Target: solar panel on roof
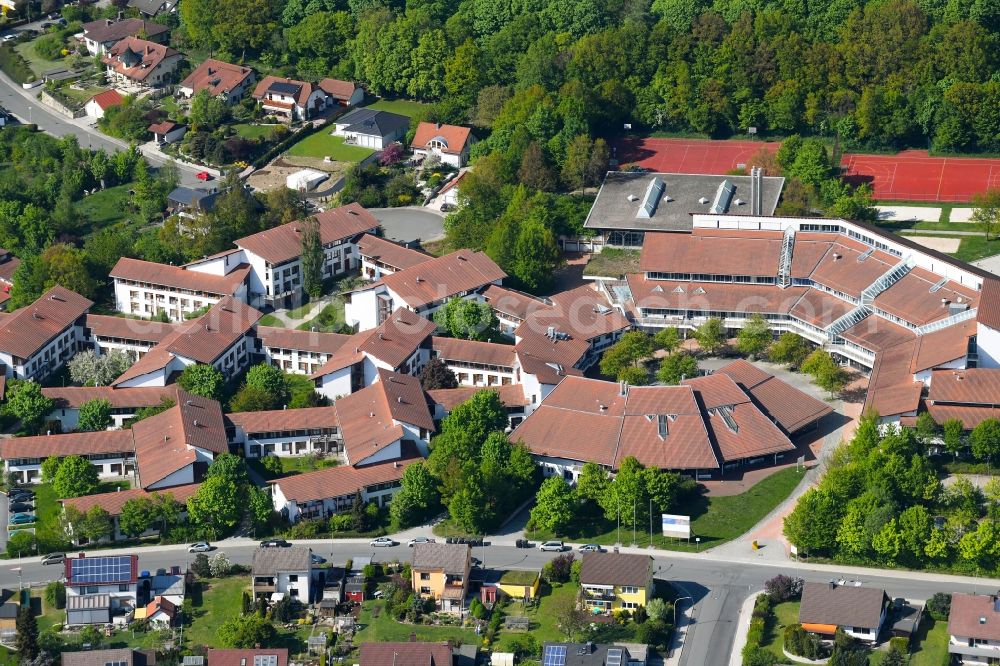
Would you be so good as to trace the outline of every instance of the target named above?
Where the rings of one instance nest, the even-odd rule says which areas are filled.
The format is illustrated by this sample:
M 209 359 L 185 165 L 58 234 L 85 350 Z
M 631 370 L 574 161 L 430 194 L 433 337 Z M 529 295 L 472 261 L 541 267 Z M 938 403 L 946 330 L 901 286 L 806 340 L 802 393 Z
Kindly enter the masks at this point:
M 273 654 L 267 654 L 263 655 L 254 655 L 254 666 L 277 666 L 277 655 Z
M 567 650 L 566 646 L 562 645 L 550 645 L 545 647 L 543 657 L 542 666 L 565 666 Z
M 128 582 L 132 581 L 132 556 L 108 556 L 79 558 L 70 560 L 70 584 L 106 584 Z
M 301 86 L 284 82 L 273 82 L 269 88 L 269 91 L 279 93 L 285 95 L 296 95 L 298 92 Z
M 608 648 L 607 654 L 605 662 L 606 666 L 621 666 L 623 659 L 623 650 L 620 648 Z

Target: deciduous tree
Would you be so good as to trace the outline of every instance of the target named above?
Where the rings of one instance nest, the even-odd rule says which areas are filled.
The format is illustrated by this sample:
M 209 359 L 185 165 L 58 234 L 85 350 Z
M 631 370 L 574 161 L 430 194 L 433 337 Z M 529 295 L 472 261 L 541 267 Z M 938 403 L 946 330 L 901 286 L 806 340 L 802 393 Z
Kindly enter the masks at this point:
M 65 456 L 53 480 L 53 488 L 58 498 L 70 498 L 93 494 L 97 489 L 99 485 L 97 468 L 86 459 L 76 455 Z
M 84 402 L 79 409 L 79 414 L 78 429 L 82 431 L 101 431 L 105 430 L 112 425 L 113 421 L 111 414 L 111 404 L 109 400 L 105 399 L 94 399 Z
M 216 400 L 220 398 L 225 383 L 225 379 L 220 371 L 213 366 L 204 364 L 194 364 L 184 368 L 177 381 L 182 388 L 192 394 Z

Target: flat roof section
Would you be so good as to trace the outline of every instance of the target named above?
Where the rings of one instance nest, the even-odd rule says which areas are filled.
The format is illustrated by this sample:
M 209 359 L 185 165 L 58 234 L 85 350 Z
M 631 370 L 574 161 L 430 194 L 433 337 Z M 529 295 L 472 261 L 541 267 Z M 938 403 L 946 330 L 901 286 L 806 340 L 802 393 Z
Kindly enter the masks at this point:
M 649 231 L 691 232 L 692 226 L 691 213 L 750 213 L 751 176 L 699 175 L 633 172 L 608 172 L 584 225 L 586 228 Z M 779 177 L 762 177 L 761 215 L 773 216 L 785 180 Z M 718 211 L 712 209 L 717 204 L 723 209 Z M 720 198 L 720 189 L 724 190 Z

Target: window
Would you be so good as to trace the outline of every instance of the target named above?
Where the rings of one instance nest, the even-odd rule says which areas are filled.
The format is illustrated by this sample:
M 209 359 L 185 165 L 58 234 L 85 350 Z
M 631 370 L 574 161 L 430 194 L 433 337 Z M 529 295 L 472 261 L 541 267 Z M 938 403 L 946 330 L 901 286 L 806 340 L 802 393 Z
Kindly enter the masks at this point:
M 288 582 L 291 583 L 295 583 L 299 582 L 299 578 L 298 574 L 288 574 Z
M 127 584 L 120 584 L 118 587 L 118 591 L 121 592 L 128 592 L 129 590 L 129 585 Z
M 638 594 L 638 587 L 632 586 L 621 586 L 620 591 L 621 589 L 621 594 Z
M 426 572 L 421 572 L 420 575 L 420 580 L 423 581 L 429 581 L 430 579 L 430 574 Z
M 624 609 L 635 609 L 639 607 L 639 604 L 634 602 L 623 602 L 620 606 Z
M 420 589 L 420 594 L 428 595 L 432 593 L 431 592 L 430 587 L 426 586 L 421 586 Z

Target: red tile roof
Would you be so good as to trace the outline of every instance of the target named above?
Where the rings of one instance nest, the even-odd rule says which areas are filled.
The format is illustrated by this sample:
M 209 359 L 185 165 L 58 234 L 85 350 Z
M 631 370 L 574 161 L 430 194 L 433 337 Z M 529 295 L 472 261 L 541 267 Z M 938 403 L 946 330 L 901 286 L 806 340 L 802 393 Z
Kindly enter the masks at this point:
M 126 37 L 113 45 L 106 55 L 102 56 L 102 61 L 115 72 L 134 81 L 143 81 L 158 67 L 167 60 L 182 57 L 179 52 L 169 47 L 135 37 Z M 138 64 L 130 66 L 123 61 L 123 57 L 128 57 L 129 53 L 140 59 Z
M 272 265 L 280 264 L 300 256 L 302 252 L 301 233 L 304 221 L 295 221 L 236 240 L 235 244 L 261 257 Z M 365 232 L 372 232 L 380 226 L 378 221 L 372 214 L 356 203 L 318 213 L 314 217 L 318 221 L 321 240 L 324 245 Z
M 42 388 L 42 394 L 53 400 L 56 408 L 78 408 L 86 402 L 98 399 L 108 400 L 113 409 L 123 409 L 148 407 L 160 404 L 164 397 L 176 401 L 178 388 L 175 384 L 162 387 L 117 388 L 108 386 L 98 387 L 54 387 Z
M 13 276 L 20 264 L 20 260 L 8 251 L 0 248 L 0 282 L 4 282 L 8 284 L 13 284 Z
M 377 328 L 360 332 L 349 337 L 324 365 L 311 378 L 318 378 L 361 361 L 365 353 L 394 368 L 398 368 L 407 361 L 421 345 L 425 344 L 430 336 L 436 331 L 436 325 L 431 321 L 403 308 L 399 308 Z
M 130 430 L 118 430 L 114 431 L 83 432 L 25 437 L 18 437 L 0 440 L 0 458 L 7 460 L 26 458 L 45 458 L 53 456 L 59 456 L 121 453 L 130 455 L 134 448 L 132 434 Z
M 327 428 L 333 428 L 338 426 L 339 422 L 336 409 L 331 406 L 319 407 L 248 412 L 236 412 L 227 414 L 225 418 L 248 434 Z
M 208 649 L 207 666 L 256 666 L 254 659 L 258 656 L 266 657 L 275 656 L 277 660 L 276 666 L 288 666 L 288 650 L 284 648 L 270 648 L 266 649 Z
M 464 292 L 471 292 L 508 277 L 485 253 L 472 251 L 467 249 L 461 249 L 443 256 L 437 257 L 413 267 L 382 277 L 382 283 L 403 300 L 409 307 L 416 308 L 446 299 Z
M 111 270 L 109 277 L 147 283 L 175 290 L 188 290 L 213 294 L 219 296 L 232 295 L 245 283 L 250 272 L 250 265 L 241 264 L 224 276 L 220 276 L 175 266 L 122 257 Z
M 103 111 L 111 107 L 121 105 L 124 101 L 123 97 L 116 89 L 112 89 L 99 93 L 93 96 L 90 101 L 94 101 Z
M 171 487 L 165 490 L 150 492 L 142 489 L 136 488 L 114 492 L 108 492 L 74 498 L 59 500 L 64 506 L 72 507 L 84 513 L 94 506 L 98 506 L 106 511 L 112 516 L 120 515 L 122 508 L 126 502 L 132 499 L 152 498 L 159 495 L 170 495 L 177 503 L 185 503 L 187 499 L 196 493 L 201 484 L 195 483 Z
M 922 382 L 914 381 L 913 374 L 909 369 L 916 347 L 916 341 L 913 339 L 879 351 L 876 355 L 869 381 L 869 387 L 863 411 L 874 411 L 884 417 L 914 412 L 918 408 L 923 387 Z
M 507 367 L 512 369 L 516 362 L 515 346 L 510 345 L 433 336 L 432 341 L 432 348 L 434 355 L 444 361 L 474 363 Z
M 464 386 L 451 389 L 433 389 L 426 392 L 430 399 L 436 404 L 441 406 L 445 412 L 450 412 L 458 405 L 465 402 L 478 392 L 482 390 L 488 390 L 495 391 L 499 396 L 502 403 L 507 407 L 522 407 L 530 404 L 530 400 L 524 394 L 523 386 L 519 384 L 510 384 L 485 387 L 472 387 Z
M 874 306 L 910 323 L 919 326 L 950 316 L 950 307 L 963 305 L 970 308 L 975 308 L 979 299 L 979 292 L 950 280 L 933 292 L 929 290 L 938 285 L 941 279 L 938 275 L 917 267 L 875 298 Z
M 115 338 L 154 343 L 159 343 L 169 335 L 186 324 L 180 323 L 170 323 L 117 316 L 98 315 L 89 312 L 86 316 L 84 326 L 89 329 L 92 335 L 101 338 Z
M 453 660 L 451 647 L 447 642 L 435 643 L 425 643 L 424 642 L 397 642 L 363 643 L 360 648 L 359 659 L 359 666 L 451 666 Z
M 362 256 L 389 266 L 398 271 L 409 268 L 433 259 L 433 257 L 422 252 L 402 246 L 386 239 L 366 233 L 358 241 L 358 250 Z
M 357 86 L 354 82 L 328 78 L 324 78 L 316 85 L 322 90 L 330 96 L 337 100 L 346 102 L 350 100 L 357 88 Z
M 403 459 L 358 467 L 343 465 L 278 479 L 268 482 L 279 488 L 286 500 L 301 503 L 351 495 L 368 486 L 400 480 L 406 467 L 423 458 L 412 454 Z
M 928 392 L 928 401 L 935 403 L 955 403 L 965 405 L 1000 406 L 1000 369 L 992 368 L 972 368 L 963 370 L 936 370 L 932 372 L 930 388 Z
M 86 23 L 82 27 L 84 34 L 84 38 L 103 43 L 120 40 L 127 37 L 154 37 L 169 31 L 169 27 L 137 18 L 130 18 L 117 21 L 109 19 L 103 19 Z
M 213 96 L 217 96 L 223 93 L 229 93 L 255 74 L 252 68 L 228 63 L 220 60 L 209 58 L 197 66 L 181 83 L 181 87 L 189 88 L 195 93 L 205 89 Z
M 150 132 L 154 134 L 166 134 L 181 126 L 178 124 L 168 120 L 150 125 L 147 129 Z
M 995 595 L 989 594 L 983 595 L 954 592 L 951 596 L 951 605 L 948 623 L 948 634 L 962 638 L 971 638 L 994 641 L 1000 641 L 1000 606 Z
M 430 148 L 431 142 L 440 142 L 445 147 L 437 149 L 441 152 L 451 154 L 460 154 L 465 148 L 471 138 L 471 130 L 465 127 L 428 122 L 419 122 L 410 148 Z
M 276 83 L 280 83 L 298 86 L 298 91 L 296 97 L 296 103 L 300 106 L 305 106 L 313 91 L 312 83 L 269 75 L 260 80 L 252 93 L 252 97 L 259 100 L 264 100 L 265 96 L 272 84 Z M 265 100 L 268 105 L 276 105 L 281 103 L 271 100 Z
M 995 330 L 1000 330 L 1000 279 L 992 278 L 984 279 L 981 292 L 980 304 L 977 310 L 977 321 Z
M 0 350 L 22 359 L 27 359 L 39 351 L 51 340 L 80 318 L 94 303 L 82 296 L 60 286 L 54 286 L 37 299 L 33 304 L 17 310 L 0 320 Z
M 490 284 L 483 293 L 484 299 L 496 312 L 504 314 L 509 318 L 524 320 L 533 312 L 551 309 L 552 304 L 529 294 L 497 285 Z
M 719 266 L 718 270 L 727 274 L 758 276 L 777 276 L 783 235 L 779 232 L 753 232 L 739 231 L 723 232 L 712 230 L 695 229 L 691 234 L 660 232 L 646 233 L 640 257 L 640 270 L 644 272 L 697 273 L 713 272 L 712 265 Z M 718 257 L 725 257 L 725 263 L 720 265 Z
M 336 352 L 350 339 L 350 335 L 297 330 L 278 327 L 258 326 L 256 330 L 257 337 L 265 347 L 280 349 L 290 349 L 331 354 Z
M 759 367 L 739 358 L 716 371 L 730 376 L 756 403 L 773 420 L 787 433 L 794 433 L 833 412 L 832 408 L 825 403 L 779 379 Z

